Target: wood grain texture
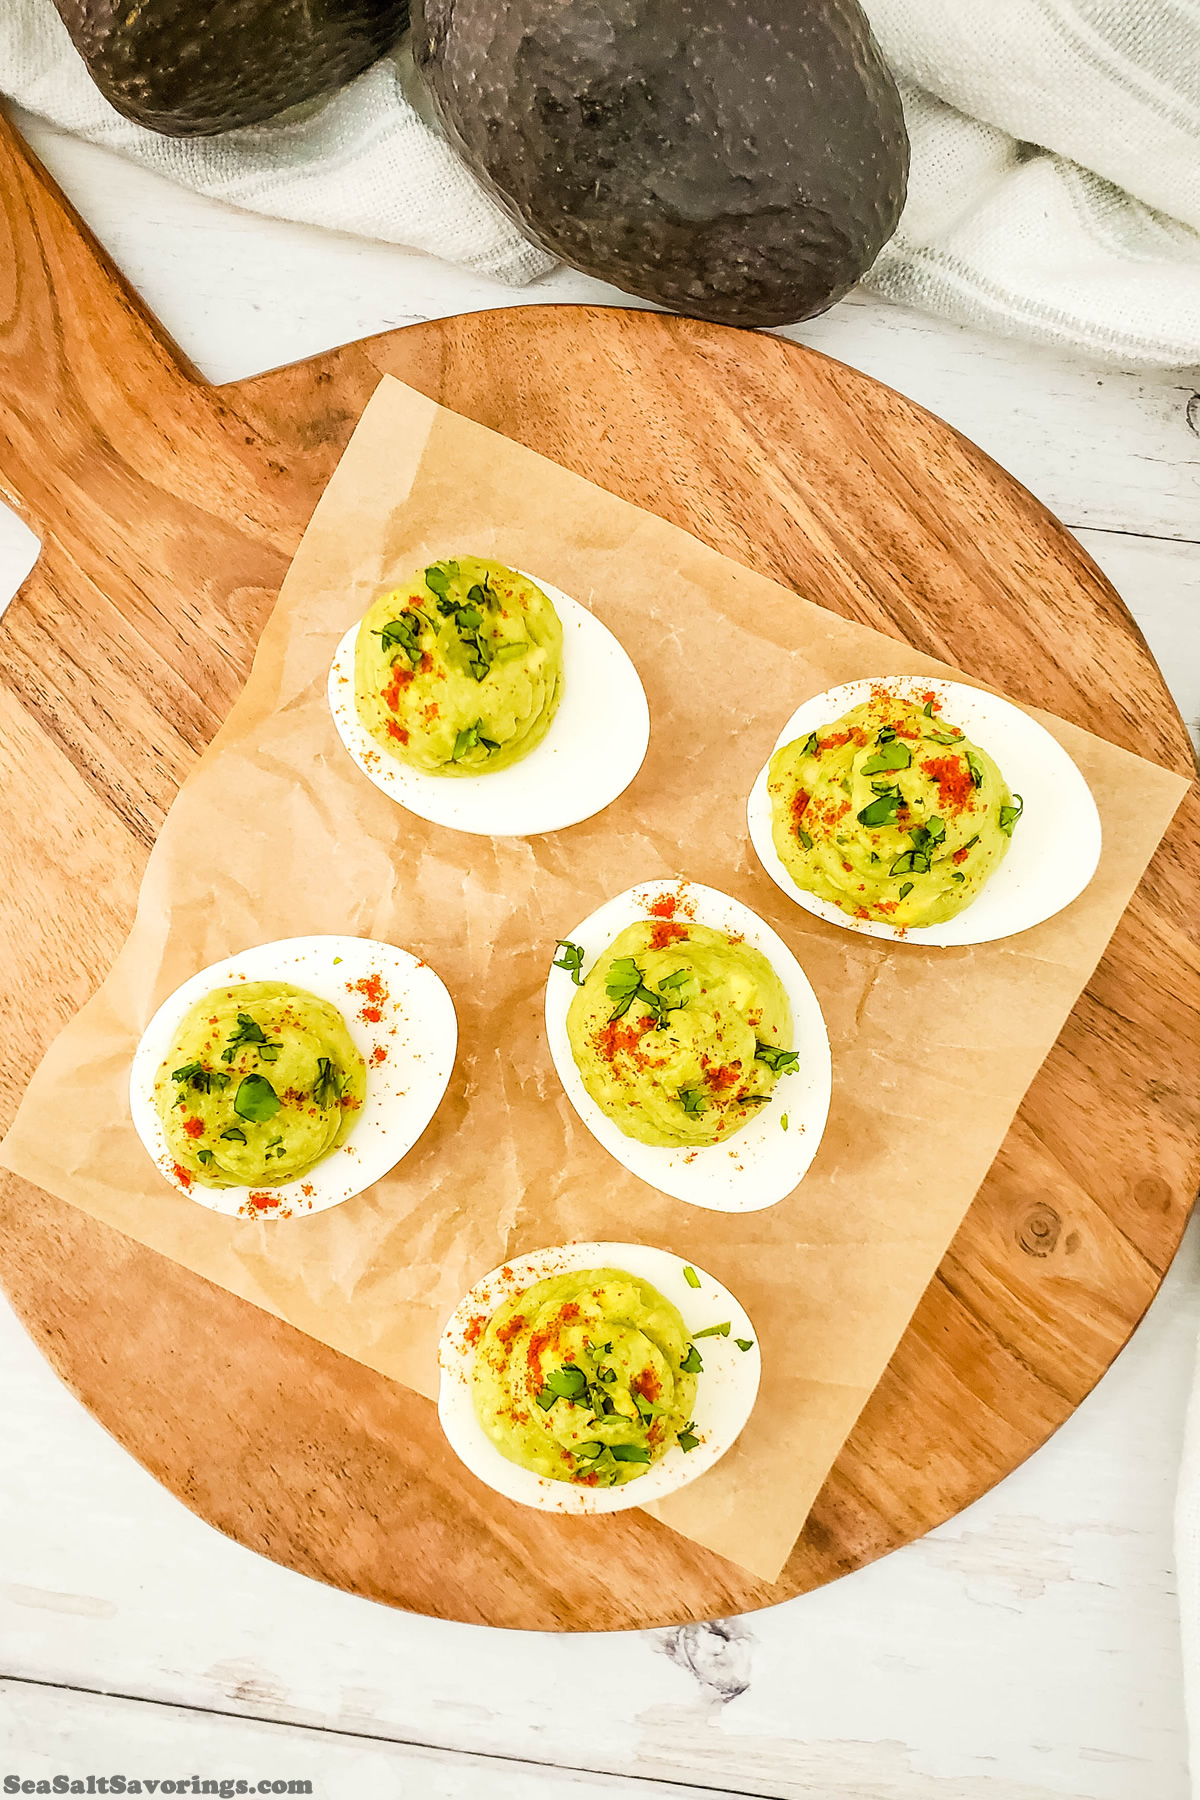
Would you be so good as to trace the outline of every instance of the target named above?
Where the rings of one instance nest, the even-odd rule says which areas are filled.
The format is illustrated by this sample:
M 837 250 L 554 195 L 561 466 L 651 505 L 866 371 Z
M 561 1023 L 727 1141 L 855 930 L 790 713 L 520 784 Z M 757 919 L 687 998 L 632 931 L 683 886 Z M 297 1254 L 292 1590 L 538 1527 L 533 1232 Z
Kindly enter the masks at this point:
M 124 288 L 51 185 L 10 136 L 0 147 L 0 486 L 44 540 L 42 559 L 0 626 L 6 810 L 33 812 L 35 830 L 3 840 L 4 918 L 13 983 L 0 1019 L 8 1108 L 60 1021 L 102 976 L 133 906 L 146 848 L 176 787 L 235 695 L 287 560 L 377 378 L 385 371 L 690 530 L 711 545 L 841 613 L 893 634 L 1170 766 L 1191 772 L 1188 739 L 1135 626 L 1093 563 L 1041 506 L 950 428 L 869 378 L 786 342 L 653 315 L 593 309 L 515 310 L 407 328 L 254 380 L 215 390 L 194 379 Z M 432 1406 L 30 1187 L 7 1179 L 0 1211 L 0 1267 L 13 1302 L 60 1375 L 133 1454 L 198 1513 L 254 1549 L 348 1590 L 439 1616 L 529 1628 L 613 1629 L 745 1611 L 811 1588 L 915 1536 L 971 1501 L 1047 1437 L 1102 1373 L 1147 1306 L 1176 1247 L 1198 1178 L 1200 806 L 1186 801 L 1099 968 L 1034 1084 L 994 1167 L 836 1466 L 779 1584 L 761 1584 L 645 1518 L 563 1522 L 507 1505 L 464 1474 L 442 1444 Z M 319 1427 L 302 1440 L 290 1429 L 288 1397 L 303 1385 Z

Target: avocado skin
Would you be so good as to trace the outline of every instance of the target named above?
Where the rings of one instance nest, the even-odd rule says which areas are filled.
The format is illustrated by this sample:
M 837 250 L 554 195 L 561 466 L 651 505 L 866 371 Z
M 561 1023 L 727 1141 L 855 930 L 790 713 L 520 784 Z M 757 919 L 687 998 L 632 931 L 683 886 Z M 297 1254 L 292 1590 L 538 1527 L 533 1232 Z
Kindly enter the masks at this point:
M 407 0 L 164 0 L 54 0 L 58 11 L 100 92 L 125 117 L 167 136 L 207 135 L 264 121 L 292 106 L 341 87 L 388 51 L 409 23 Z
M 415 0 L 413 47 L 441 120 L 459 152 L 504 208 L 538 243 L 576 268 L 678 312 L 737 326 L 772 326 L 804 319 L 834 304 L 865 271 L 896 227 L 907 187 L 908 142 L 899 95 L 857 0 Z

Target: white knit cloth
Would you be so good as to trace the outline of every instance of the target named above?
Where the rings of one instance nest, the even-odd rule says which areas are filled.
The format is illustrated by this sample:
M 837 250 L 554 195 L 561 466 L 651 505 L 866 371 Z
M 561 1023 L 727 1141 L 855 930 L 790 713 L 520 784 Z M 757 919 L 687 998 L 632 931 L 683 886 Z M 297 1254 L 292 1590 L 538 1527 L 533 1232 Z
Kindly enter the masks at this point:
M 910 198 L 898 232 L 867 279 L 875 290 L 928 311 L 1131 364 L 1200 364 L 1200 0 L 865 0 L 876 33 L 902 84 L 913 148 Z M 526 242 L 459 165 L 429 119 L 419 83 L 405 54 L 383 60 L 341 93 L 274 123 L 201 140 L 164 139 L 124 120 L 98 95 L 48 0 L 0 0 L 0 90 L 63 128 L 135 158 L 162 175 L 244 208 L 416 247 L 518 287 L 552 267 L 552 259 Z

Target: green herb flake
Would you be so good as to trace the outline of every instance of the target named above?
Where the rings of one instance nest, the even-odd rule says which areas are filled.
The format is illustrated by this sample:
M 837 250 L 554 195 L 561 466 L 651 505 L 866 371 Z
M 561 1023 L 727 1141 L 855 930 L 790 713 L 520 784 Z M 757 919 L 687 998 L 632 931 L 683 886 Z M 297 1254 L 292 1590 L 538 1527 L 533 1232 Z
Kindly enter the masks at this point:
M 426 621 L 421 613 L 407 609 L 395 620 L 389 622 L 375 634 L 380 637 L 382 650 L 386 653 L 398 646 L 408 658 L 412 667 L 416 669 L 421 657 L 420 633 Z
M 878 793 L 878 797 L 857 813 L 858 822 L 868 828 L 874 828 L 895 823 L 899 811 L 904 802 L 898 787 L 889 787 Z
M 680 1089 L 676 1097 L 682 1105 L 685 1115 L 698 1117 L 708 1110 L 709 1100 L 701 1088 Z
M 914 884 L 911 881 L 903 883 L 899 891 L 899 898 L 902 902 L 913 890 Z
M 780 1124 L 783 1131 L 787 1131 L 789 1128 L 789 1116 L 785 1111 L 781 1116 Z
M 925 716 L 930 718 L 934 718 L 934 705 L 932 701 L 927 701 L 922 710 Z
M 815 731 L 811 731 L 800 747 L 800 756 L 805 757 L 815 757 L 820 755 L 820 749 L 818 735 Z
M 797 834 L 798 838 L 803 847 L 807 852 L 812 850 L 814 841 L 810 833 L 806 830 L 802 828 L 797 828 Z
M 878 750 L 861 765 L 861 774 L 868 776 L 910 768 L 912 760 L 911 751 L 907 744 L 893 737 L 890 741 L 882 743 Z
M 559 1398 L 574 1402 L 586 1397 L 588 1387 L 587 1377 L 582 1369 L 573 1364 L 566 1364 L 547 1375 L 542 1391 L 536 1397 L 542 1405 L 542 1394 L 549 1393 L 552 1397 L 550 1403 Z
M 755 1060 L 761 1061 L 775 1074 L 780 1075 L 792 1072 L 798 1068 L 801 1056 L 798 1051 L 785 1049 L 758 1041 L 756 1045 Z
M 186 1082 L 194 1075 L 202 1071 L 202 1065 L 198 1062 L 192 1062 L 172 1072 L 171 1080 L 175 1082 Z
M 697 1275 L 695 1269 L 689 1265 L 685 1265 L 683 1269 L 683 1276 L 688 1286 L 693 1289 L 699 1289 L 701 1285 L 700 1279 Z
M 248 1074 L 241 1080 L 233 1101 L 235 1113 L 250 1122 L 264 1123 L 271 1119 L 281 1108 L 281 1103 L 272 1085 L 266 1078 L 256 1074 Z
M 703 1368 L 702 1359 L 693 1342 L 689 1347 L 687 1354 L 680 1366 L 682 1372 L 694 1374 L 702 1372 Z
M 898 856 L 889 867 L 889 875 L 893 876 L 914 873 L 928 873 L 931 867 L 929 855 L 919 851 L 911 850 Z
M 985 772 L 983 766 L 972 750 L 967 749 L 964 754 L 973 785 L 977 790 L 983 787 Z
M 224 1130 L 220 1135 L 222 1141 L 233 1141 L 245 1144 L 247 1141 L 245 1133 L 239 1128 L 235 1127 Z
M 998 820 L 999 829 L 1006 835 L 1011 838 L 1016 823 L 1023 814 L 1023 798 L 1019 795 L 1013 795 L 1013 805 L 1003 805 L 1000 809 Z
M 739 1350 L 745 1352 L 754 1347 L 754 1340 L 738 1338 L 734 1340 Z
M 698 1340 L 709 1337 L 728 1337 L 731 1329 L 730 1322 L 726 1322 L 696 1331 L 693 1335 L 694 1339 Z
M 556 946 L 563 954 L 554 960 L 552 966 L 566 971 L 570 976 L 574 985 L 583 986 L 582 962 L 584 955 L 583 947 L 567 940 L 558 940 Z
M 647 1463 L 651 1462 L 651 1452 L 648 1447 L 635 1444 L 617 1444 L 609 1446 L 612 1457 L 618 1462 Z
M 958 883 L 963 883 L 967 879 L 963 871 L 955 870 L 951 872 L 951 879 Z
M 450 576 L 448 570 L 436 564 L 428 567 L 424 572 L 424 579 L 427 587 L 440 601 L 448 598 L 450 583 Z
M 684 1429 L 677 1434 L 677 1441 L 686 1454 L 698 1446 L 701 1440 L 694 1433 L 694 1421 L 690 1421 Z
M 489 751 L 496 751 L 500 747 L 498 743 L 482 735 L 482 719 L 477 719 L 474 724 L 458 732 L 452 752 L 452 760 L 460 760 L 472 750 L 480 746 Z
M 670 992 L 678 989 L 692 979 L 691 971 L 687 969 L 680 969 L 662 979 L 657 985 L 660 993 Z
M 934 814 L 922 825 L 915 827 L 911 833 L 912 842 L 915 849 L 927 855 L 937 846 L 944 842 L 946 835 L 946 822 Z
M 670 1005 L 662 994 L 649 989 L 644 983 L 641 970 L 632 957 L 614 959 L 606 974 L 606 996 L 617 1004 L 610 1017 L 610 1022 L 622 1017 L 629 1009 L 636 997 L 656 1015 L 655 1029 L 663 1029 L 667 1023 L 669 1013 L 686 1004 L 683 1000 Z
M 595 1462 L 603 1453 L 605 1446 L 597 1441 L 590 1441 L 574 1446 L 572 1453 L 576 1459 L 585 1462 Z
M 313 1089 L 313 1099 L 316 1105 L 323 1110 L 328 1110 L 339 1104 L 342 1097 L 343 1090 L 338 1071 L 331 1059 L 321 1056 L 317 1062 L 317 1074 Z

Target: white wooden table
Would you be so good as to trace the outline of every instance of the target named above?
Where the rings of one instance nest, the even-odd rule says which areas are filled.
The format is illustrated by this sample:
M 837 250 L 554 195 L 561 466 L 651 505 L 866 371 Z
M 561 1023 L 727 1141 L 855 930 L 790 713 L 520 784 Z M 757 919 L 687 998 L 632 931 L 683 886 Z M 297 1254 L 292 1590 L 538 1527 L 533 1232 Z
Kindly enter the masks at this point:
M 1095 1393 L 1051 1443 L 974 1508 L 909 1548 L 815 1595 L 724 1625 L 630 1635 L 561 1638 L 491 1632 L 392 1613 L 262 1561 L 199 1522 L 133 1463 L 63 1389 L 0 1302 L 0 1670 L 0 1779 L 123 1774 L 131 1778 L 306 1779 L 322 1800 L 511 1800 L 559 1795 L 659 1799 L 701 1792 L 856 1800 L 1183 1800 L 1187 1786 L 1170 1524 L 1182 1422 L 1200 1322 L 1200 1237 L 1193 1230 L 1145 1324 Z M 886 380 L 954 423 L 1016 474 L 1078 534 L 1138 617 L 1194 732 L 1200 719 L 1200 397 L 1185 378 L 1107 371 L 854 297 L 792 335 Z M 518 294 L 404 251 L 232 213 L 22 118 L 28 137 L 137 288 L 205 375 L 230 380 L 390 326 L 487 306 L 620 297 L 566 271 Z M 32 548 L 0 518 L 0 602 L 24 578 Z

